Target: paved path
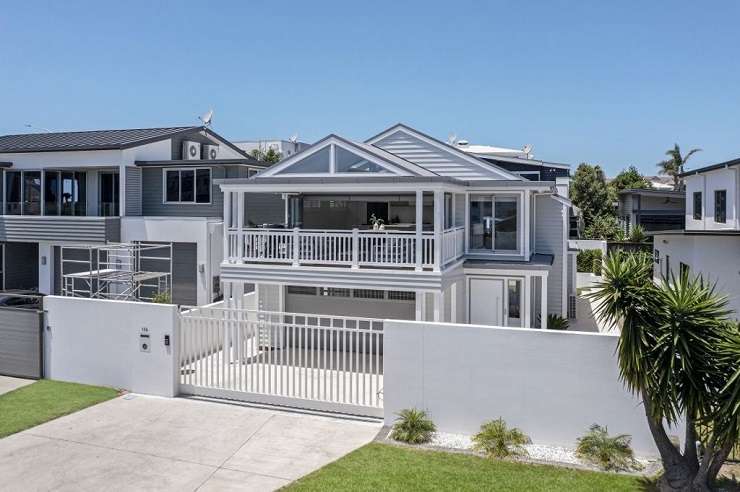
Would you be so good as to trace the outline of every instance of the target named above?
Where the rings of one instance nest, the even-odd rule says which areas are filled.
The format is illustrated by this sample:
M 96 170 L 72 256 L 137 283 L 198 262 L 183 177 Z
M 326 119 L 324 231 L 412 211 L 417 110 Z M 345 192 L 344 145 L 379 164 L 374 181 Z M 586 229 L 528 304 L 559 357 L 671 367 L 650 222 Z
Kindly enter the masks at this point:
M 381 423 L 360 421 L 187 399 L 170 399 L 132 395 L 126 395 L 0 440 L 0 474 L 3 491 L 44 491 L 155 490 L 160 491 L 273 490 L 322 466 L 371 441 L 380 429 Z
M 13 377 L 3 376 L 0 375 L 0 395 L 16 389 L 33 383 L 35 380 L 17 378 Z

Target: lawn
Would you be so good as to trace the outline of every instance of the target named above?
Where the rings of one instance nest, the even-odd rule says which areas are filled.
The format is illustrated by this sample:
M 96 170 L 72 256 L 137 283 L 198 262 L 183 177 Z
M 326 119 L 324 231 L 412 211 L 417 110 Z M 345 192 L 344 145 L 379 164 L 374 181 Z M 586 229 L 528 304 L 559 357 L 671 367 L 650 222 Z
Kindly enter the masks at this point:
M 47 380 L 40 380 L 32 384 L 1 395 L 0 402 L 0 438 L 26 429 L 115 397 L 119 394 L 116 389 Z
M 384 490 L 410 491 L 415 490 L 433 491 L 462 490 L 551 491 L 634 491 L 649 488 L 644 479 L 632 476 L 575 470 L 551 466 L 534 465 L 504 461 L 494 461 L 470 455 L 412 449 L 383 444 L 371 443 L 303 478 L 286 487 L 287 491 L 364 490 L 371 491 Z

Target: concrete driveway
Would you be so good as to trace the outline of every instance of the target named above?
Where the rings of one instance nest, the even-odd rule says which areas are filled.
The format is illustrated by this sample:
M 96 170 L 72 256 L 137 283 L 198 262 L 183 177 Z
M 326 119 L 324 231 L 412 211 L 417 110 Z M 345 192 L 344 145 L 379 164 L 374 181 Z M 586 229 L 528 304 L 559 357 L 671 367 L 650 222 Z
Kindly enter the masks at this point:
M 25 379 L 0 375 L 0 395 L 14 390 L 27 385 L 32 384 L 36 380 Z
M 170 399 L 133 395 L 126 395 L 0 440 L 0 474 L 3 491 L 90 490 L 155 490 L 159 491 L 274 490 L 322 466 L 371 441 L 380 429 L 381 423 L 368 422 L 187 399 Z

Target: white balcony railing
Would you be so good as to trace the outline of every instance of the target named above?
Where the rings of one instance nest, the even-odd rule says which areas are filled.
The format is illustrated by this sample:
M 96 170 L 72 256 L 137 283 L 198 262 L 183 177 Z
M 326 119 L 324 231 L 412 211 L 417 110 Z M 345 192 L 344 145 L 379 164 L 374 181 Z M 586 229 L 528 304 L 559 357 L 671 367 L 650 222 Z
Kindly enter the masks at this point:
M 306 264 L 358 267 L 404 267 L 420 269 L 435 267 L 434 236 L 433 232 L 422 232 L 420 245 L 415 232 L 394 231 L 336 230 L 280 229 L 252 228 L 239 230 L 232 228 L 226 231 L 226 261 L 230 263 L 248 263 L 252 262 Z M 449 258 L 443 257 L 443 264 L 460 255 L 464 248 L 462 232 L 454 228 L 442 234 L 443 243 L 449 242 Z M 459 245 L 452 245 L 457 238 L 461 241 Z M 421 254 L 416 255 L 418 246 Z
M 442 236 L 442 263 L 443 265 L 462 257 L 464 255 L 465 247 L 465 226 L 457 226 L 443 231 Z

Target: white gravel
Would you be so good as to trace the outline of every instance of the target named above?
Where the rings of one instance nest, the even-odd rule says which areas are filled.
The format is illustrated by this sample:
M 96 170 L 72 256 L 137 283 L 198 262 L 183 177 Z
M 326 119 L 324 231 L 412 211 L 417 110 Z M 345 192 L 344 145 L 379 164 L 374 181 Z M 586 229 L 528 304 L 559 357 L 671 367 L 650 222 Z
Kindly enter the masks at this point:
M 528 458 L 533 460 L 556 463 L 577 465 L 580 466 L 593 467 L 592 465 L 578 458 L 575 453 L 575 449 L 558 446 L 551 446 L 539 444 L 529 444 L 524 446 L 528 454 Z M 459 450 L 472 450 L 473 446 L 470 436 L 461 434 L 441 433 L 434 433 L 430 446 Z M 651 460 L 640 458 L 636 459 L 644 466 L 649 464 Z

